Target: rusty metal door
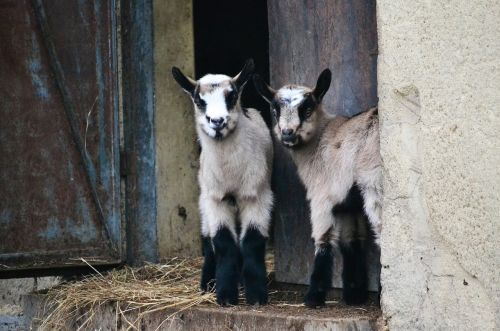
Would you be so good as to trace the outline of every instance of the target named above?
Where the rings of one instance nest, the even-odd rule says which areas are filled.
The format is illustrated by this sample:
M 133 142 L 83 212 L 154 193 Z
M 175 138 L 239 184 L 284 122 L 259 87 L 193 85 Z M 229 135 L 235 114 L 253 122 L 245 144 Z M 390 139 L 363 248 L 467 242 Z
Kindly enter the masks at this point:
M 76 0 L 0 0 L 0 270 L 12 270 L 81 265 L 84 259 L 91 264 L 108 264 L 121 262 L 121 242 L 117 75 L 115 5 L 111 0 L 80 1 Z
M 272 86 L 277 88 L 285 84 L 294 83 L 314 86 L 320 72 L 328 66 L 332 71 L 332 84 L 323 101 L 324 109 L 334 114 L 353 116 L 377 104 L 377 89 L 376 72 L 377 50 L 376 7 L 374 0 L 336 0 L 332 1 L 300 0 L 268 1 L 270 72 Z M 273 188 L 276 195 L 275 214 L 275 240 L 276 278 L 280 281 L 303 284 L 308 282 L 309 273 L 312 267 L 314 251 L 310 234 L 309 209 L 305 197 L 305 190 L 299 179 L 292 161 L 280 144 L 276 144 L 275 149 Z M 379 256 L 372 256 L 370 268 L 370 290 L 378 290 Z M 334 286 L 341 287 L 341 255 L 337 252 L 335 256 Z

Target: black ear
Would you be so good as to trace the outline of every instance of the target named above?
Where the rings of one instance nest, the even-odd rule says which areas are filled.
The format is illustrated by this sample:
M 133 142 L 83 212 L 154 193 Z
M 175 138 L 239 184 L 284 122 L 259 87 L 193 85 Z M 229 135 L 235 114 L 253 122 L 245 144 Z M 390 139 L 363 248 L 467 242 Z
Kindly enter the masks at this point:
M 276 91 L 266 84 L 262 78 L 262 77 L 257 74 L 256 73 L 253 77 L 253 79 L 254 85 L 257 91 L 268 103 L 272 103 L 273 100 L 275 95 Z
M 326 68 L 328 69 L 323 70 L 319 76 L 314 90 L 313 93 L 318 103 L 321 102 L 322 99 L 328 90 L 330 86 L 331 80 L 332 75 L 330 69 Z
M 245 85 L 252 75 L 254 71 L 255 68 L 253 59 L 248 59 L 240 73 L 233 78 L 233 80 L 238 89 L 240 89 Z
M 176 67 L 172 67 L 172 73 L 173 77 L 178 84 L 188 93 L 192 95 L 195 89 L 196 85 L 196 81 L 184 75 L 180 69 Z

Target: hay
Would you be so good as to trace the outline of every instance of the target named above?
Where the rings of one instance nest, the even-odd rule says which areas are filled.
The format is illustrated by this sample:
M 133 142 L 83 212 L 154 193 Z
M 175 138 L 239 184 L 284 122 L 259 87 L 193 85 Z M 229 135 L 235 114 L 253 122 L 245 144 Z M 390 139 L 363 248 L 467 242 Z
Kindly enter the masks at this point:
M 138 324 L 145 315 L 159 311 L 165 311 L 169 313 L 163 322 L 171 320 L 179 313 L 189 308 L 196 306 L 216 304 L 216 298 L 214 292 L 202 293 L 199 288 L 203 258 L 186 259 L 182 258 L 172 258 L 161 264 L 151 264 L 138 268 L 133 268 L 126 266 L 119 269 L 114 269 L 103 274 L 94 269 L 96 273 L 80 280 L 64 283 L 48 291 L 46 305 L 44 311 L 48 313 L 42 320 L 39 330 L 68 330 L 68 323 L 76 322 L 81 330 L 90 325 L 99 306 L 106 304 L 114 304 L 116 308 L 116 313 L 129 325 L 129 329 L 139 329 Z M 269 282 L 274 268 L 274 258 L 269 254 L 266 258 L 266 264 Z M 275 304 L 286 303 L 277 296 L 277 291 L 270 291 L 269 295 Z M 130 313 L 137 311 L 136 319 L 132 321 L 128 320 Z M 240 291 L 240 303 L 244 303 L 243 291 Z M 94 268 L 83 259 L 85 263 Z
M 104 304 L 111 303 L 116 305 L 117 311 L 129 325 L 131 329 L 136 329 L 137 322 L 147 314 L 158 311 L 169 311 L 166 321 L 172 318 L 178 313 L 191 307 L 204 304 L 212 304 L 216 302 L 214 293 L 201 293 L 199 289 L 199 281 L 202 263 L 202 258 L 191 259 L 171 258 L 163 264 L 152 264 L 139 268 L 124 267 L 110 271 L 104 274 L 98 273 L 87 277 L 82 280 L 65 283 L 50 290 L 47 295 L 45 311 L 49 312 L 40 325 L 40 330 L 51 330 L 66 329 L 68 321 L 76 321 L 82 329 L 89 325 L 95 313 L 96 308 Z M 138 311 L 138 316 L 135 321 L 128 321 L 125 314 L 132 311 Z

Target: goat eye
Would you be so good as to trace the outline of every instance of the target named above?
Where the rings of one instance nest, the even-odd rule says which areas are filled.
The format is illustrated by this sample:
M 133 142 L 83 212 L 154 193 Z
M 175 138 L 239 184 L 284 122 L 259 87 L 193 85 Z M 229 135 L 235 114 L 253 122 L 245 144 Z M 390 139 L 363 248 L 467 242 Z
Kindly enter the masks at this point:
M 237 102 L 238 96 L 238 94 L 236 90 L 233 90 L 226 94 L 226 104 L 228 109 L 232 109 Z
M 280 106 L 277 102 L 273 102 L 272 104 L 271 102 L 271 108 L 273 116 L 277 119 L 279 117 L 280 111 Z
M 206 102 L 198 96 L 199 97 L 195 97 L 194 100 L 195 103 L 198 108 L 203 109 L 205 106 L 206 108 Z

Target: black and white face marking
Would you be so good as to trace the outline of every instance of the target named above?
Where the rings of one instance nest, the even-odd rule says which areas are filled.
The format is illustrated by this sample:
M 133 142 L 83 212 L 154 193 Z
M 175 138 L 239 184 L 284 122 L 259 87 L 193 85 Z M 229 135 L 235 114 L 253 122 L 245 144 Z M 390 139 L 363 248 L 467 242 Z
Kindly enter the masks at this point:
M 328 90 L 331 80 L 331 73 L 329 69 L 325 69 L 320 75 L 315 88 L 313 89 L 304 86 L 292 85 L 287 85 L 276 91 L 270 87 L 257 75 L 254 76 L 254 83 L 257 90 L 262 97 L 271 104 L 273 115 L 275 119 L 275 124 L 274 131 L 278 139 L 287 147 L 295 147 L 310 140 L 314 135 L 316 127 L 317 110 L 323 97 Z
M 272 105 L 273 107 L 273 114 L 275 118 L 275 125 L 274 130 L 276 135 L 286 147 L 293 147 L 303 142 L 307 142 L 311 138 L 314 127 L 312 122 L 317 104 L 313 98 L 311 89 L 301 86 L 290 85 L 282 88 L 277 91 L 274 97 Z
M 222 74 L 208 74 L 196 81 L 186 76 L 176 67 L 172 67 L 172 73 L 175 80 L 191 97 L 195 108 L 196 122 L 200 129 L 210 137 L 218 139 L 223 139 L 235 129 L 240 113 L 241 107 L 239 104 L 240 93 L 253 72 L 254 68 L 253 60 L 249 59 L 240 73 L 233 78 Z
M 196 122 L 207 135 L 213 138 L 222 139 L 235 129 L 239 117 L 239 113 L 236 109 L 239 101 L 239 93 L 231 77 L 224 75 L 215 75 L 209 74 L 200 79 L 194 93 L 193 101 L 196 111 Z

